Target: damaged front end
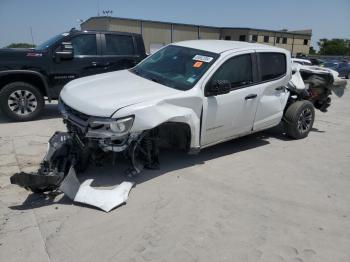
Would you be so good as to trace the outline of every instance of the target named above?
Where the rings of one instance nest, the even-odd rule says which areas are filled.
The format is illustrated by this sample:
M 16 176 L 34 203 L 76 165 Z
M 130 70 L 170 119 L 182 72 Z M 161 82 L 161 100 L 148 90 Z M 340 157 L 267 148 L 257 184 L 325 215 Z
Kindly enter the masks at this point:
M 115 163 L 117 158 L 124 158 L 129 160 L 130 167 L 125 171 L 129 178 L 140 173 L 143 168 L 158 168 L 158 153 L 154 130 L 147 131 L 136 133 L 129 133 L 130 129 L 133 123 L 133 116 L 115 120 L 115 119 L 97 117 L 89 116 L 77 111 L 60 101 L 59 107 L 67 128 L 67 132 L 56 132 L 49 140 L 47 153 L 41 163 L 38 171 L 34 173 L 16 173 L 11 178 L 11 182 L 34 192 L 39 192 L 51 191 L 59 189 L 67 194 L 73 200 L 78 192 L 78 188 L 62 187 L 59 186 L 66 184 L 67 179 L 77 181 L 75 177 L 75 172 L 80 172 L 85 170 L 90 163 L 98 166 L 102 165 L 104 161 L 109 161 Z M 78 183 L 70 183 L 74 185 Z
M 10 179 L 12 184 L 16 184 L 37 193 L 54 190 L 57 189 L 67 174 L 71 166 L 76 166 L 79 170 L 84 164 L 84 149 L 76 136 L 65 132 L 56 132 L 50 139 L 48 143 L 48 149 L 46 154 L 40 165 L 40 167 L 36 173 L 28 173 L 22 172 L 14 174 Z

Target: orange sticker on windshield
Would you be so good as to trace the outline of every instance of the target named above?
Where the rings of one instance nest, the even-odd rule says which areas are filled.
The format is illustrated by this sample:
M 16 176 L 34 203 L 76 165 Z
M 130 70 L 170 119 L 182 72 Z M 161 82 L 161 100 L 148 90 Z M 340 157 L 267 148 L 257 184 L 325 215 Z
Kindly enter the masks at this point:
M 194 68 L 200 68 L 202 66 L 203 62 L 201 61 L 196 61 L 193 65 Z

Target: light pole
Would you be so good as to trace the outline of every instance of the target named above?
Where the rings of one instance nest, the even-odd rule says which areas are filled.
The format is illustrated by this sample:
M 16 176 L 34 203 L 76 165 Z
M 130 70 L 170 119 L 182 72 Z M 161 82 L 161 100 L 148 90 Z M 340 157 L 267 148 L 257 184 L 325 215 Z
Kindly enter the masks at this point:
M 97 0 L 97 5 L 98 11 L 97 16 L 100 16 L 100 2 L 101 1 Z

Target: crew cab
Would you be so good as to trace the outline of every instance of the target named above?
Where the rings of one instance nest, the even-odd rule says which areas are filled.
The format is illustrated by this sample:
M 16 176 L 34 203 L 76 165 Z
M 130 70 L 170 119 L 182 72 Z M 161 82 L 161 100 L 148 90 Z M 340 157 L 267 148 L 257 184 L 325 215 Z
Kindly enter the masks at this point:
M 2 113 L 12 120 L 19 121 L 26 121 L 31 120 L 39 116 L 43 109 L 45 104 L 45 98 L 49 101 L 57 99 L 62 88 L 66 84 L 70 81 L 81 77 L 129 68 L 133 67 L 146 57 L 142 36 L 138 34 L 104 31 L 85 31 L 71 30 L 71 31 L 57 35 L 33 49 L 0 49 L 0 106 Z
M 10 182 L 38 192 L 60 189 L 67 193 L 66 185 L 76 184 L 75 171 L 83 171 L 91 164 L 115 163 L 117 159 L 130 159 L 130 165 L 126 172 L 129 176 L 137 175 L 145 168 L 154 169 L 159 167 L 159 152 L 165 148 L 172 150 L 183 150 L 189 153 L 197 153 L 202 149 L 229 140 L 273 127 L 282 123 L 285 134 L 294 139 L 301 139 L 307 137 L 312 127 L 315 116 L 315 108 L 325 113 L 331 102 L 330 97 L 333 91 L 338 97 L 343 95 L 346 81 L 338 77 L 335 71 L 318 67 L 292 64 L 289 51 L 271 46 L 242 42 L 215 40 L 195 40 L 170 44 L 147 58 L 131 69 L 85 77 L 69 82 L 61 91 L 59 105 L 68 132 L 57 132 L 50 138 L 48 150 L 37 173 L 15 173 Z
M 156 167 L 158 162 L 157 157 L 158 148 L 167 147 L 185 150 L 189 152 L 197 152 L 201 149 L 238 137 L 246 135 L 278 125 L 282 120 L 287 125 L 287 135 L 297 139 L 306 137 L 312 127 L 315 115 L 313 103 L 298 97 L 291 98 L 287 86 L 292 76 L 292 66 L 290 52 L 284 49 L 264 45 L 241 42 L 214 40 L 193 40 L 168 45 L 143 61 L 132 69 L 92 76 L 70 82 L 63 89 L 60 96 L 60 108 L 70 133 L 76 134 L 84 145 L 89 145 L 92 154 L 99 152 L 128 152 L 135 172 L 139 173 L 142 167 Z

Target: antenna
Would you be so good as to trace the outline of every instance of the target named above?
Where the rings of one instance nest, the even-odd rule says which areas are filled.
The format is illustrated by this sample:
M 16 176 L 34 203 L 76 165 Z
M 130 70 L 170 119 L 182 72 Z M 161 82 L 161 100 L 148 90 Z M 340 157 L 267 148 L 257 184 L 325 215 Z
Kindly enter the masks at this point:
M 84 21 L 84 20 L 79 18 L 77 20 L 76 18 L 76 22 L 79 24 L 81 31 L 82 29 L 81 25 Z
M 32 30 L 32 26 L 30 26 L 30 31 L 32 43 L 33 47 L 34 45 L 34 39 Z
M 106 16 L 111 16 L 113 12 L 112 10 L 103 10 L 102 13 Z

